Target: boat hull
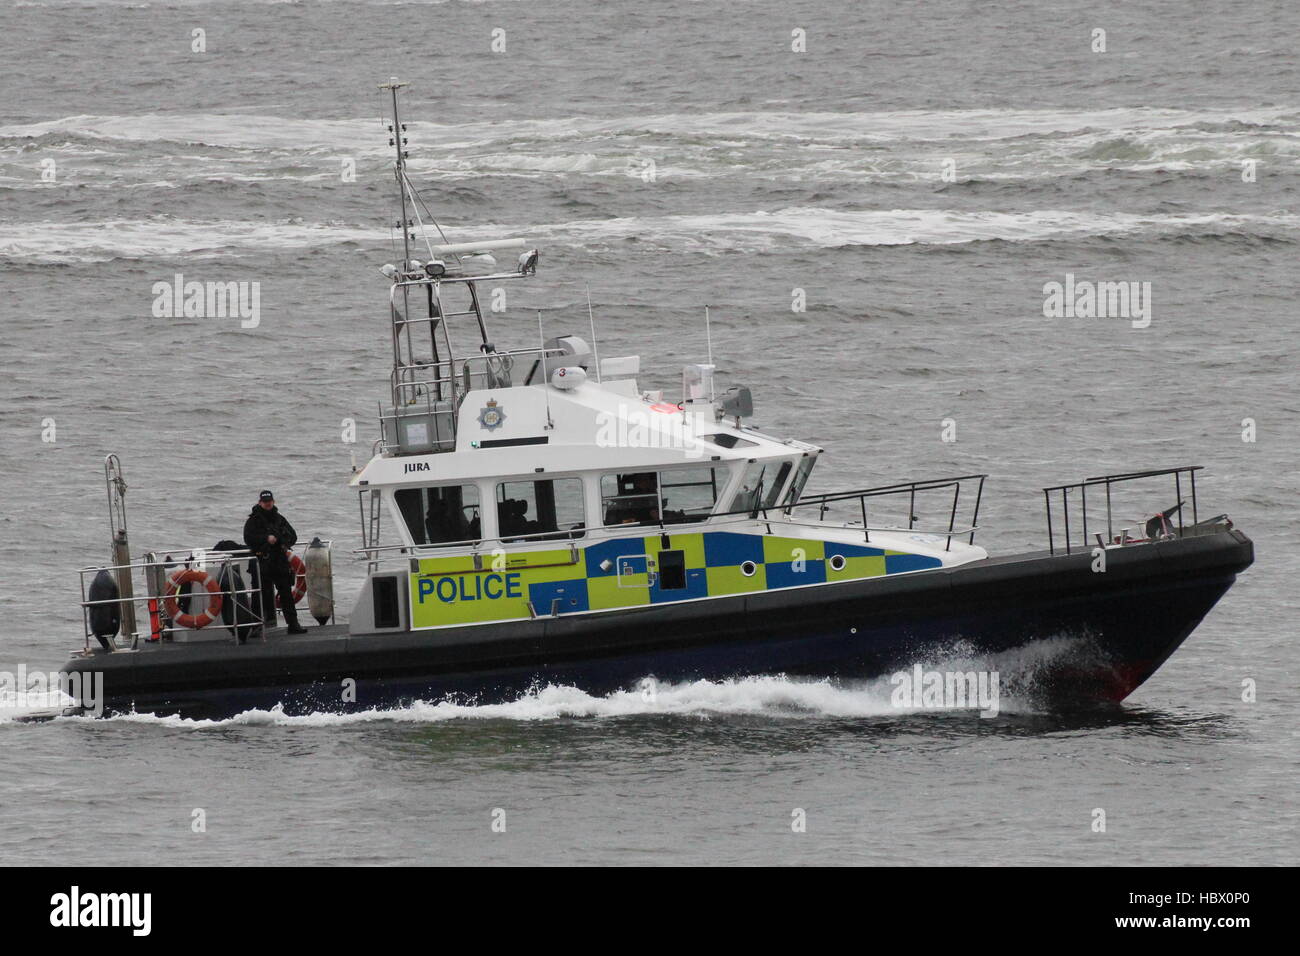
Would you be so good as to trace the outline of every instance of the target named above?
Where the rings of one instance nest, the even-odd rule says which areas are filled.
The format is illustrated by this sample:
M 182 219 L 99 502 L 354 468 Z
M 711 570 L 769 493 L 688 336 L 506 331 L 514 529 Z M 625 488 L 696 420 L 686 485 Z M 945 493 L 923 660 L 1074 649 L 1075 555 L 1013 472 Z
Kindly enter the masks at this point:
M 1108 550 L 1105 571 L 1096 571 L 1092 553 L 1019 555 L 917 573 L 616 611 L 387 635 L 348 636 L 343 627 L 314 628 L 304 637 L 272 636 L 267 642 L 154 645 L 136 652 L 96 653 L 69 661 L 64 672 L 103 671 L 105 712 L 139 711 L 214 718 L 279 705 L 288 713 L 335 712 L 393 707 L 456 696 L 482 703 L 511 699 L 539 684 L 574 685 L 594 695 L 629 688 L 648 676 L 662 682 L 727 679 L 766 674 L 854 681 L 882 677 L 920 664 L 938 670 L 997 670 L 1004 688 L 1038 706 L 1069 708 L 1122 701 L 1168 659 L 1254 558 L 1251 539 L 1234 530 Z

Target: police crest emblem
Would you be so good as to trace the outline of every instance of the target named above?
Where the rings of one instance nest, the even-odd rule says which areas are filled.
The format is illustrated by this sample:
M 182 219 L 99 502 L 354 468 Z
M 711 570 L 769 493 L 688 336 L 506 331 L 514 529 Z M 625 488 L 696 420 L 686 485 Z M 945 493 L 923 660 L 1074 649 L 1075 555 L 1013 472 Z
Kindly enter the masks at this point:
M 494 430 L 503 424 L 505 417 L 504 411 L 500 409 L 495 399 L 489 399 L 485 406 L 481 409 L 478 419 L 480 426 L 487 430 Z

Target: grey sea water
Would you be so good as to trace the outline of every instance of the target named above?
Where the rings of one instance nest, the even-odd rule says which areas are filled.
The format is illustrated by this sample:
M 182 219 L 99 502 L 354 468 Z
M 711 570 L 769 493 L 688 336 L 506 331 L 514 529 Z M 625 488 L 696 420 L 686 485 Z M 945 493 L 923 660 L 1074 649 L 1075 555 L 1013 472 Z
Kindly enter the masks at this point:
M 828 446 L 810 490 L 833 490 L 948 473 L 990 472 L 978 540 L 996 554 L 1045 545 L 1042 486 L 1146 466 L 1202 463 L 1201 510 L 1228 513 L 1256 542 L 1257 562 L 1159 673 L 1114 713 L 1067 719 L 1015 708 L 992 721 L 970 714 L 897 714 L 886 683 L 843 688 L 775 677 L 598 698 L 556 686 L 503 706 L 430 702 L 390 716 L 291 718 L 261 712 L 215 724 L 149 718 L 0 724 L 0 858 L 4 863 L 1295 863 L 1297 855 L 1297 438 L 1297 242 L 1300 238 L 1300 9 L 1286 0 L 1075 4 L 1050 0 L 922 3 L 690 2 L 18 2 L 0 7 L 0 670 L 56 668 L 80 639 L 76 569 L 108 558 L 102 456 L 122 456 L 136 547 L 215 541 L 236 534 L 259 488 L 272 487 L 301 534 L 332 537 L 345 607 L 364 570 L 346 556 L 361 541 L 341 421 L 358 421 L 357 455 L 367 455 L 390 360 L 381 264 L 391 258 L 392 189 L 376 84 L 395 73 L 408 81 L 412 173 L 451 236 L 524 233 L 543 249 L 539 278 L 519 287 L 494 325 L 499 343 L 532 343 L 539 308 L 549 331 L 586 333 L 589 284 L 604 355 L 641 353 L 646 386 L 675 389 L 681 363 L 704 359 L 703 306 L 710 305 L 720 380 L 752 385 L 761 427 Z M 260 282 L 262 321 L 154 318 L 153 283 L 186 279 Z M 1078 279 L 1151 282 L 1152 320 L 1044 318 L 1045 283 Z

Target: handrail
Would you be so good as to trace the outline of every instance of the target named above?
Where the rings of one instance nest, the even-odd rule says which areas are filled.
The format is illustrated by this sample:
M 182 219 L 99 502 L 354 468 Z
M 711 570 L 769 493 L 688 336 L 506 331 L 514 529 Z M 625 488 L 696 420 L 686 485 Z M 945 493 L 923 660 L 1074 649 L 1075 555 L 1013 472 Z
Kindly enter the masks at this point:
M 1049 540 L 1049 553 L 1055 554 L 1055 533 L 1052 518 L 1053 493 L 1060 493 L 1064 529 L 1063 538 L 1067 555 L 1072 553 L 1069 519 L 1070 515 L 1069 494 L 1077 490 L 1079 494 L 1082 532 L 1081 539 L 1084 547 L 1088 547 L 1087 489 L 1104 486 L 1107 534 L 1108 544 L 1122 544 L 1126 542 L 1116 539 L 1113 525 L 1112 486 L 1125 482 L 1172 475 L 1177 502 L 1175 509 L 1179 536 L 1184 533 L 1182 483 L 1182 475 L 1187 474 L 1190 484 L 1190 501 L 1192 508 L 1192 526 L 1199 523 L 1195 476 L 1204 466 L 1195 465 L 1161 469 L 1154 469 L 1093 477 L 1082 481 L 1043 488 Z
M 170 621 L 162 623 L 166 617 L 162 607 L 165 595 L 158 592 L 149 576 L 153 571 L 186 567 L 199 563 L 202 568 L 212 567 L 214 579 L 219 579 L 226 568 L 254 558 L 255 554 L 250 549 L 224 550 L 194 547 L 156 548 L 127 563 L 91 566 L 76 569 L 81 583 L 84 638 L 87 649 L 92 635 L 88 612 L 94 607 L 105 605 L 142 605 L 146 612 L 144 619 L 148 620 L 155 609 L 159 615 L 158 635 L 177 631 Z M 129 595 L 91 601 L 87 595 L 87 575 L 96 576 L 100 571 L 110 571 L 116 579 L 119 572 L 130 574 L 138 571 L 144 575 L 144 588 Z M 224 599 L 261 594 L 261 589 L 250 586 L 243 589 L 235 589 L 231 578 L 229 587 L 213 591 L 204 590 L 201 595 L 218 594 Z M 254 613 L 251 600 L 246 602 L 243 610 L 251 616 L 250 626 L 262 623 L 260 615 Z M 311 542 L 298 542 L 292 550 L 305 552 Z M 321 545 L 332 549 L 333 539 L 321 539 Z M 133 643 L 139 640 L 141 634 L 133 633 Z M 199 599 L 200 593 L 191 596 Z
M 436 363 L 421 362 L 412 364 L 395 365 L 390 375 L 390 387 L 396 391 L 425 388 L 432 386 L 457 383 L 462 379 L 464 368 L 474 363 L 481 363 L 485 368 L 481 371 L 475 371 L 470 374 L 483 375 L 489 373 L 491 362 L 505 360 L 511 362 L 520 357 L 545 358 L 566 354 L 563 348 L 550 348 L 532 347 L 499 351 L 475 353 L 461 356 L 453 355 Z M 431 377 L 416 377 L 400 379 L 398 373 L 419 373 L 432 370 L 435 374 Z M 445 376 L 437 374 L 439 367 L 447 367 L 452 370 Z
M 961 476 L 918 480 L 871 488 L 801 497 L 796 502 L 714 513 L 714 517 L 741 514 L 747 514 L 754 518 L 761 512 L 766 517 L 768 510 L 781 510 L 788 516 L 796 508 L 817 506 L 823 518 L 829 504 L 854 500 L 859 502 L 866 542 L 872 530 L 905 530 L 897 529 L 870 528 L 866 503 L 868 499 L 904 494 L 910 494 L 907 530 L 916 530 L 916 493 L 949 488 L 953 489 L 953 499 L 949 512 L 948 529 L 936 532 L 923 532 L 943 535 L 948 539 L 944 550 L 950 550 L 952 538 L 969 535 L 969 543 L 973 544 L 974 533 L 978 526 L 978 514 L 982 498 L 982 490 L 987 474 L 973 474 Z M 977 482 L 975 502 L 969 527 L 961 530 L 955 526 L 962 482 Z
M 538 543 L 548 541 L 571 541 L 584 537 L 590 530 L 604 530 L 582 527 L 560 530 L 512 534 L 505 537 L 464 539 L 456 541 L 416 544 L 412 545 L 400 544 L 369 546 L 353 549 L 351 553 L 357 556 L 366 556 L 380 552 L 399 551 L 413 554 L 427 552 L 426 557 L 445 553 L 448 548 L 475 548 L 486 543 Z
M 393 280 L 392 289 L 426 286 L 437 286 L 443 284 L 468 283 L 528 278 L 533 277 L 533 272 L 525 273 L 516 270 L 476 275 L 465 275 L 445 274 L 435 278 L 426 276 Z
M 766 516 L 751 520 L 749 511 L 709 515 L 699 521 L 672 523 L 658 522 L 641 525 L 609 525 L 565 531 L 531 533 L 527 535 L 513 535 L 505 541 L 499 538 L 482 538 L 431 544 L 395 544 L 356 548 L 351 552 L 354 556 L 367 558 L 382 553 L 396 553 L 408 555 L 414 558 L 470 555 L 447 555 L 447 549 L 472 548 L 471 554 L 496 551 L 498 545 L 519 543 L 532 544 L 552 540 L 571 542 L 577 538 L 590 534 L 608 540 L 619 538 L 619 531 L 631 536 L 638 530 L 657 529 L 654 533 L 678 533 L 678 529 L 692 529 L 740 523 L 747 520 L 776 521 L 784 525 L 815 529 L 827 528 L 826 522 L 794 519 L 787 515 L 774 519 Z M 864 528 L 859 523 L 836 526 L 841 530 L 873 532 L 890 532 L 909 531 L 941 537 L 956 537 L 973 534 L 979 528 L 975 525 L 959 528 L 926 529 L 913 527 L 906 529 L 884 525 Z M 730 521 L 715 521 L 720 517 L 734 519 Z
M 176 547 L 172 548 L 155 548 L 141 557 L 124 564 L 110 565 L 98 565 L 76 569 L 78 573 L 96 573 L 101 570 L 131 569 L 136 570 L 159 565 L 161 561 L 149 559 L 148 555 L 165 556 L 172 559 L 175 564 L 183 564 L 199 560 L 200 554 L 204 563 L 219 563 L 226 559 L 242 560 L 253 556 L 253 551 L 246 549 L 231 551 L 193 547 Z
M 909 489 L 926 490 L 931 487 L 949 486 L 956 482 L 976 480 L 987 478 L 987 473 L 931 479 L 924 479 L 865 489 L 842 492 L 835 492 L 818 495 L 801 497 L 800 502 L 812 499 L 820 499 L 837 500 L 843 498 L 851 498 L 859 496 L 879 496 L 898 493 Z
M 460 355 L 455 353 L 448 342 L 448 356 L 434 361 L 393 364 L 389 383 L 393 404 L 379 408 L 380 442 L 385 451 L 447 452 L 455 449 L 460 403 L 470 390 L 510 387 L 516 362 L 538 362 L 566 354 L 563 348 L 537 346 Z M 401 420 L 423 415 L 448 416 L 444 425 L 434 423 L 431 427 L 433 434 L 427 442 L 408 445 L 402 441 Z M 434 321 L 441 321 L 446 315 L 434 316 Z

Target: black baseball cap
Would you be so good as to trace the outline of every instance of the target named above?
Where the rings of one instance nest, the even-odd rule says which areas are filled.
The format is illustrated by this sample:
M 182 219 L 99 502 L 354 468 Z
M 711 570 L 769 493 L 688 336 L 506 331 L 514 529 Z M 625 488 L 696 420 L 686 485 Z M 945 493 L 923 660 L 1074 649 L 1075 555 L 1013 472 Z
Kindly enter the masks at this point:
M 274 494 L 269 490 L 262 490 L 259 495 L 259 501 L 274 501 Z

